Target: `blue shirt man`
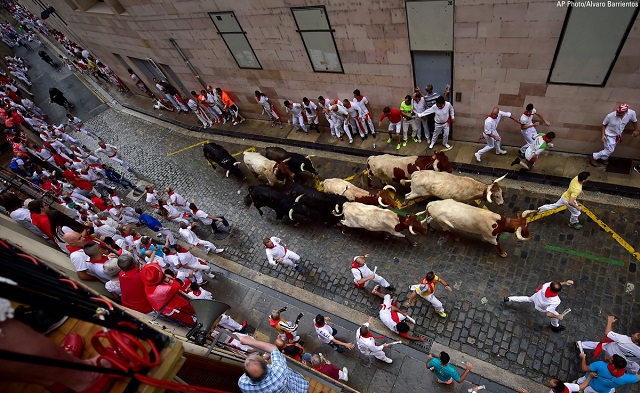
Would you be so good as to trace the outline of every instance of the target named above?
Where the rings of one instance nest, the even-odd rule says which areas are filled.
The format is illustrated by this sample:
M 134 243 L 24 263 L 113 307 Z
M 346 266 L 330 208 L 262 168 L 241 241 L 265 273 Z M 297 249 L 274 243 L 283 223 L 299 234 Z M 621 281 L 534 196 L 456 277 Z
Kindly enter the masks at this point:
M 627 361 L 619 355 L 613 355 L 610 362 L 598 361 L 594 362 L 589 365 L 586 364 L 586 358 L 584 353 L 580 354 L 582 365 L 582 371 L 596 373 L 597 377 L 591 379 L 589 386 L 585 391 L 594 391 L 598 393 L 607 393 L 614 389 L 624 385 L 636 383 L 639 381 L 639 376 L 625 373 L 625 369 L 627 365 Z M 578 380 L 578 383 L 582 383 L 588 374 L 584 375 L 586 376 Z
M 453 366 L 449 364 L 450 358 L 449 354 L 443 351 L 440 354 L 440 358 L 434 357 L 429 353 L 427 366 L 426 367 L 435 373 L 439 383 L 450 384 L 454 381 L 460 383 L 464 382 L 472 367 L 471 363 L 467 363 L 466 369 L 461 377 Z

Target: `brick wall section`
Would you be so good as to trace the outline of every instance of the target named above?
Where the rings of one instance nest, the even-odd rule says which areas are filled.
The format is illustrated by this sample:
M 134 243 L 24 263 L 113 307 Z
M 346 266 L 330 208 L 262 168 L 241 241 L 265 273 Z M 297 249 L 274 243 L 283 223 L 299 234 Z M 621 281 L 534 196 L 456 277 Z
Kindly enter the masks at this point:
M 174 38 L 206 82 L 229 91 L 244 113 L 250 117 L 263 117 L 253 97 L 253 90 L 262 90 L 280 104 L 285 98 L 300 102 L 303 95 L 313 99 L 320 95 L 332 98 L 351 98 L 353 89 L 358 88 L 372 101 L 374 115 L 379 115 L 382 107 L 397 104 L 411 89 L 414 83 L 403 0 L 245 0 L 241 1 L 221 0 L 176 1 L 168 0 L 119 0 L 129 15 L 105 15 L 71 10 L 64 0 L 50 0 L 52 4 L 72 28 L 76 37 L 126 79 L 126 72 L 111 54 L 151 59 L 170 66 L 188 88 L 200 89 L 200 85 L 169 42 L 169 38 Z M 555 149 L 573 152 L 587 152 L 601 148 L 599 122 L 620 102 L 626 102 L 640 112 L 640 55 L 640 23 L 636 21 L 605 87 L 584 87 L 546 84 L 567 9 L 557 7 L 555 1 L 511 0 L 457 0 L 455 10 L 454 91 L 462 93 L 462 102 L 453 102 L 458 116 L 455 126 L 455 139 L 476 141 L 487 113 L 496 105 L 519 116 L 527 103 L 532 102 L 552 123 L 552 129 L 559 135 Z M 289 7 L 325 5 L 345 74 L 326 74 L 313 71 Z M 206 13 L 233 10 L 264 70 L 240 70 Z M 522 138 L 515 122 L 505 122 L 500 128 L 506 145 L 521 145 Z M 626 137 L 616 152 L 619 156 L 637 157 L 640 139 Z M 27 6 L 33 5 L 32 0 L 25 0 Z

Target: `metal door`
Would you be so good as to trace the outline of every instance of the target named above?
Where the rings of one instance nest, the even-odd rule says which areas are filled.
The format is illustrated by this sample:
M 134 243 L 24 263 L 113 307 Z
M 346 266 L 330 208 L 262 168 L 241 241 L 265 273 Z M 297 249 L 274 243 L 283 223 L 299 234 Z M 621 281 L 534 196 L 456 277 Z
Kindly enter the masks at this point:
M 425 86 L 429 84 L 433 85 L 434 92 L 444 95 L 444 90 L 447 85 L 451 86 L 452 78 L 452 52 L 437 52 L 413 51 L 412 56 L 415 85 L 425 92 Z M 448 100 L 451 101 L 451 95 Z

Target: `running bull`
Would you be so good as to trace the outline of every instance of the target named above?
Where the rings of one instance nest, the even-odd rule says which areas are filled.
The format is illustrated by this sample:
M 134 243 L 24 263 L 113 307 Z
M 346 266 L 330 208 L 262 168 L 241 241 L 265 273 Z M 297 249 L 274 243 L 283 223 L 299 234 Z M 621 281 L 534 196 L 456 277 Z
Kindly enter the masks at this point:
M 400 180 L 401 184 L 411 184 L 411 191 L 405 195 L 405 199 L 408 200 L 423 196 L 429 197 L 433 196 L 439 199 L 452 199 L 461 202 L 469 202 L 478 199 L 486 200 L 489 203 L 503 204 L 502 188 L 497 183 L 506 177 L 506 174 L 487 185 L 469 177 L 458 176 L 446 173 L 431 171 L 419 171 L 413 173 L 410 180 Z
M 214 170 L 216 169 L 216 164 L 220 165 L 224 169 L 226 170 L 226 178 L 231 173 L 242 180 L 246 180 L 245 176 L 239 168 L 240 163 L 223 147 L 221 145 L 214 143 L 208 143 L 203 146 L 204 156 L 211 165 Z
M 330 220 L 334 217 L 330 214 L 334 210 L 335 206 L 340 206 L 349 200 L 345 196 L 326 193 L 317 190 L 313 188 L 298 184 L 294 184 L 291 189 L 290 195 L 295 198 L 295 201 L 302 204 L 310 209 L 315 218 L 323 220 L 323 222 L 336 224 L 338 220 Z
M 413 215 L 402 216 L 390 210 L 383 209 L 376 206 L 367 205 L 355 202 L 345 202 L 341 209 L 337 204 L 333 213 L 336 216 L 344 216 L 340 223 L 344 226 L 354 228 L 362 228 L 371 231 L 385 232 L 394 236 L 406 239 L 412 246 L 416 246 L 418 242 L 413 242 L 400 232 L 406 229 L 413 235 L 417 235 L 416 232 L 425 235 L 426 231 L 421 222 L 417 219 L 417 215 L 425 213 L 421 212 Z
M 273 161 L 265 157 L 258 153 L 252 152 L 244 152 L 244 162 L 247 166 L 254 174 L 256 177 L 263 176 L 267 179 L 268 183 L 272 186 L 277 183 L 285 183 L 287 178 L 293 180 L 294 175 L 287 165 L 287 160 L 280 162 Z
M 286 162 L 292 172 L 297 176 L 301 174 L 302 172 L 307 171 L 314 175 L 318 174 L 310 159 L 313 155 L 305 156 L 301 154 L 288 152 L 280 147 L 267 147 L 265 151 L 265 156 L 269 159 L 279 162 Z
M 451 173 L 453 169 L 445 152 L 451 148 L 443 150 L 437 151 L 431 156 L 410 156 L 404 157 L 386 154 L 375 156 L 370 156 L 367 161 L 368 179 L 368 186 L 371 187 L 371 183 L 374 177 L 375 177 L 388 184 L 393 181 L 397 182 L 403 179 L 408 179 L 413 172 L 421 170 L 432 170 L 442 172 L 442 171 Z
M 295 202 L 294 197 L 287 195 L 281 193 L 271 186 L 263 185 L 258 185 L 254 186 L 250 186 L 248 195 L 244 198 L 245 204 L 249 207 L 253 204 L 261 215 L 263 215 L 261 207 L 268 207 L 274 210 L 276 214 L 276 218 L 280 220 L 286 215 L 292 221 L 296 224 L 308 221 L 311 213 L 307 207 L 299 203 Z
M 325 193 L 340 195 L 344 195 L 350 202 L 357 202 L 370 205 L 378 205 L 386 208 L 390 207 L 394 209 L 398 209 L 398 203 L 393 199 L 388 190 L 396 191 L 394 187 L 390 185 L 386 185 L 383 189 L 374 192 L 370 192 L 360 188 L 345 180 L 337 178 L 330 178 L 332 179 L 327 179 L 322 182 L 323 188 Z
M 536 210 L 526 210 L 517 214 L 517 218 L 511 218 L 477 207 L 472 206 L 449 199 L 429 202 L 426 208 L 427 216 L 423 222 L 431 229 L 430 223 L 433 221 L 437 222 L 442 229 L 446 231 L 456 230 L 456 231 L 479 236 L 485 241 L 494 245 L 500 257 L 506 257 L 507 253 L 499 246 L 498 240 L 501 233 L 514 233 L 518 240 L 524 241 L 530 239 L 530 234 L 526 217 Z

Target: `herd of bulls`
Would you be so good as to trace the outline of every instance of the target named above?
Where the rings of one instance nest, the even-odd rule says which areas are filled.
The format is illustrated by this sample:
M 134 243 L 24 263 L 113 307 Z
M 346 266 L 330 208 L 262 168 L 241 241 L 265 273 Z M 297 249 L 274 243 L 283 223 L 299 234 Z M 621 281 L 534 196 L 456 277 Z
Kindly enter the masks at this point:
M 311 176 L 318 176 L 309 156 L 289 152 L 279 147 L 267 147 L 264 156 L 255 152 L 244 152 L 244 163 L 256 178 L 264 177 L 269 184 L 250 186 L 248 195 L 244 199 L 247 206 L 254 205 L 262 216 L 262 207 L 268 207 L 274 210 L 278 219 L 282 219 L 286 216 L 295 224 L 309 222 L 322 222 L 330 226 L 341 224 L 344 232 L 344 227 L 359 228 L 404 238 L 414 246 L 418 243 L 411 240 L 402 232 L 406 230 L 413 235 L 426 234 L 425 223 L 428 229 L 433 220 L 445 231 L 456 231 L 478 236 L 496 246 L 498 254 L 503 257 L 507 255 L 497 243 L 501 232 L 514 233 L 519 240 L 527 240 L 530 236 L 526 218 L 532 211 L 525 211 L 514 219 L 466 204 L 478 199 L 499 205 L 503 204 L 502 188 L 498 184 L 506 175 L 487 185 L 469 177 L 453 175 L 453 169 L 445 152 L 449 149 L 434 152 L 432 156 L 408 156 L 380 155 L 367 158 L 368 185 L 370 189 L 374 178 L 387 184 L 382 189 L 370 192 L 339 178 L 326 179 L 321 183 L 324 192 L 304 185 L 306 172 Z M 207 143 L 203 148 L 205 157 L 215 170 L 217 164 L 225 170 L 227 178 L 230 173 L 245 181 L 245 176 L 239 167 L 240 163 L 219 144 Z M 398 205 L 388 190 L 396 191 L 394 185 L 410 185 L 411 191 L 404 196 L 406 200 L 422 197 L 433 197 L 440 199 L 428 203 L 425 210 L 414 214 L 401 214 L 386 208 L 397 209 Z M 288 193 L 281 192 L 275 185 L 284 185 L 288 180 L 294 182 Z M 419 216 L 426 213 L 427 217 L 420 221 Z

